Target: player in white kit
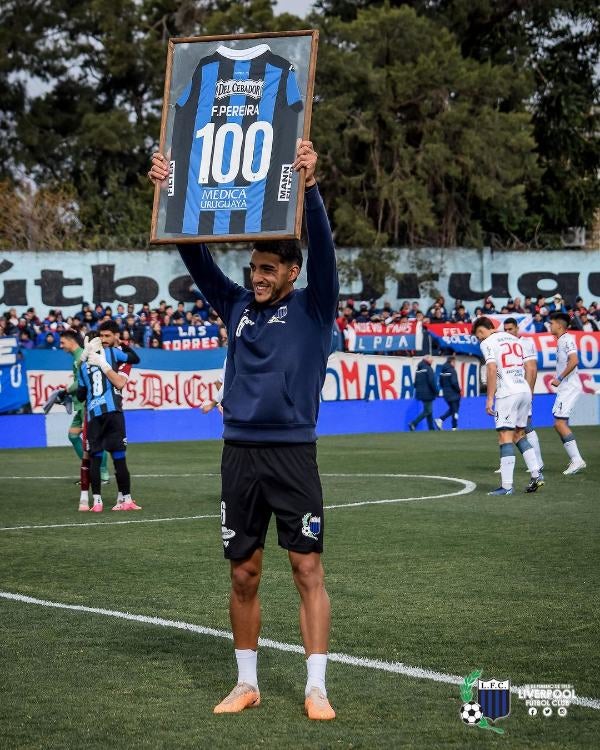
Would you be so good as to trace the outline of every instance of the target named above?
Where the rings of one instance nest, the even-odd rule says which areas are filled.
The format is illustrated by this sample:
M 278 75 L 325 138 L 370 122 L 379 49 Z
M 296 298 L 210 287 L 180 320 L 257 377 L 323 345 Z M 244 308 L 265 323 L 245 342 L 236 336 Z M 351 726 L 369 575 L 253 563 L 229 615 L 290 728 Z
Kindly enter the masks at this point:
M 557 312 L 550 315 L 551 323 L 551 331 L 557 339 L 557 353 L 556 376 L 551 382 L 552 386 L 556 388 L 556 400 L 552 411 L 554 418 L 554 427 L 561 439 L 570 460 L 569 466 L 562 474 L 569 475 L 574 474 L 585 468 L 586 464 L 581 456 L 574 436 L 568 423 L 573 411 L 576 402 L 583 390 L 578 372 L 578 352 L 575 338 L 567 332 L 570 323 L 569 316 L 565 313 Z
M 486 410 L 489 415 L 494 416 L 500 444 L 501 486 L 487 494 L 494 495 L 512 495 L 515 460 L 515 442 L 519 448 L 532 477 L 525 492 L 535 492 L 544 483 L 540 476 L 539 467 L 535 452 L 525 436 L 524 430 L 527 424 L 532 398 L 531 389 L 525 377 L 523 349 L 519 341 L 513 336 L 503 331 L 497 331 L 489 318 L 480 317 L 473 323 L 472 332 L 479 340 L 487 371 L 487 391 Z
M 526 336 L 521 336 L 516 319 L 512 318 L 507 318 L 504 322 L 504 331 L 518 338 L 523 350 L 523 356 L 525 371 L 525 378 L 530 387 L 533 396 L 537 375 L 537 350 L 533 339 Z M 525 432 L 528 441 L 535 451 L 541 475 L 544 467 L 539 439 L 532 422 L 532 408 L 531 406 Z

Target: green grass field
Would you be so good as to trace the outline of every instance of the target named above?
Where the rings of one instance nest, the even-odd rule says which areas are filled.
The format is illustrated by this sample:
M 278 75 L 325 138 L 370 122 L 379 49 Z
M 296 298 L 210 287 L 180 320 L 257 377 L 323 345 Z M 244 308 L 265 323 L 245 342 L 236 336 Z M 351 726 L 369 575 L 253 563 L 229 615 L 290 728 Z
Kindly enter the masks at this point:
M 600 699 L 598 623 L 598 513 L 600 470 L 598 428 L 577 428 L 576 432 L 589 468 L 579 476 L 563 477 L 567 456 L 552 431 L 540 430 L 548 484 L 535 495 L 522 493 L 528 479 L 519 458 L 515 474 L 518 492 L 510 498 L 489 498 L 485 493 L 497 485 L 498 452 L 492 431 L 370 435 L 320 439 L 319 454 L 326 504 L 335 505 L 378 499 L 398 499 L 457 493 L 465 484 L 434 478 L 388 476 L 396 474 L 454 476 L 477 484 L 469 494 L 332 509 L 327 514 L 325 566 L 333 610 L 331 652 L 413 666 L 461 677 L 480 667 L 485 678 L 510 679 L 512 683 L 572 683 L 578 695 Z M 258 659 L 262 706 L 237 716 L 212 716 L 212 706 L 232 688 L 236 676 L 231 642 L 222 637 L 84 611 L 60 609 L 0 597 L 0 747 L 9 748 L 593 748 L 600 741 L 600 709 L 572 705 L 566 717 L 529 717 L 524 703 L 512 694 L 511 716 L 497 723 L 506 730 L 504 736 L 461 724 L 458 685 L 335 661 L 328 666 L 328 693 L 339 717 L 332 723 L 309 722 L 303 715 L 304 661 L 300 654 L 263 646 Z M 98 608 L 228 630 L 228 567 L 222 558 L 219 522 L 219 442 L 132 445 L 128 453 L 135 498 L 145 507 L 141 513 L 78 515 L 77 461 L 70 448 L 0 452 L 0 590 L 52 602 Z M 287 644 L 300 644 L 296 597 L 286 556 L 269 531 L 262 588 L 263 637 Z M 115 493 L 114 482 L 104 492 L 105 506 L 110 509 Z

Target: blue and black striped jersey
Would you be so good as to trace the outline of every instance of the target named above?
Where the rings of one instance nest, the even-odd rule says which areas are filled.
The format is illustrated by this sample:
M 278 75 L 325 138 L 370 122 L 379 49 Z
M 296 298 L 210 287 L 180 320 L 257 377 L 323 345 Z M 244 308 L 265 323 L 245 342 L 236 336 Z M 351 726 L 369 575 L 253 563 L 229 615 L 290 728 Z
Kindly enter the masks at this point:
M 122 392 L 113 385 L 99 367 L 85 363 L 81 364 L 78 374 L 78 394 L 85 392 L 86 407 L 89 419 L 111 412 L 122 411 Z M 117 371 L 120 363 L 128 362 L 130 358 L 127 353 L 115 348 L 105 348 L 104 353 L 106 358 L 112 369 Z
M 284 58 L 273 53 L 265 43 L 249 49 L 232 49 L 222 46 L 199 62 L 189 83 L 175 105 L 165 230 L 169 233 L 199 235 L 242 234 L 285 229 L 290 202 L 299 115 L 303 105 L 293 66 Z

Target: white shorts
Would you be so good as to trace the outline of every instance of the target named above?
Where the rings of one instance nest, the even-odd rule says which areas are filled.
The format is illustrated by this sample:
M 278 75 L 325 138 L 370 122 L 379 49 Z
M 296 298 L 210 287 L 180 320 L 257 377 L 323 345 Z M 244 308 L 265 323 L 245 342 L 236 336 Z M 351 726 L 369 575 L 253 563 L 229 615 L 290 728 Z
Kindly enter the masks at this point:
M 552 411 L 552 413 L 555 418 L 568 419 L 571 417 L 577 400 L 582 392 L 580 389 L 570 389 L 562 392 L 558 390 Z
M 496 410 L 495 417 L 496 430 L 522 428 L 526 427 L 532 400 L 532 396 L 531 392 L 523 392 L 496 399 L 495 406 Z

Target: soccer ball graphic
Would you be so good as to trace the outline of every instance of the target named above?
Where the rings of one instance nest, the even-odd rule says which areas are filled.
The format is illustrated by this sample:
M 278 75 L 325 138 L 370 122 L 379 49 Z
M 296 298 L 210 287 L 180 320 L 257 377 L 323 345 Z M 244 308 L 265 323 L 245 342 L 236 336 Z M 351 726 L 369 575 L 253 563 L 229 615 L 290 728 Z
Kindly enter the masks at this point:
M 475 702 L 467 702 L 462 705 L 460 711 L 460 716 L 463 722 L 468 725 L 473 726 L 479 723 L 484 715 L 481 706 Z

